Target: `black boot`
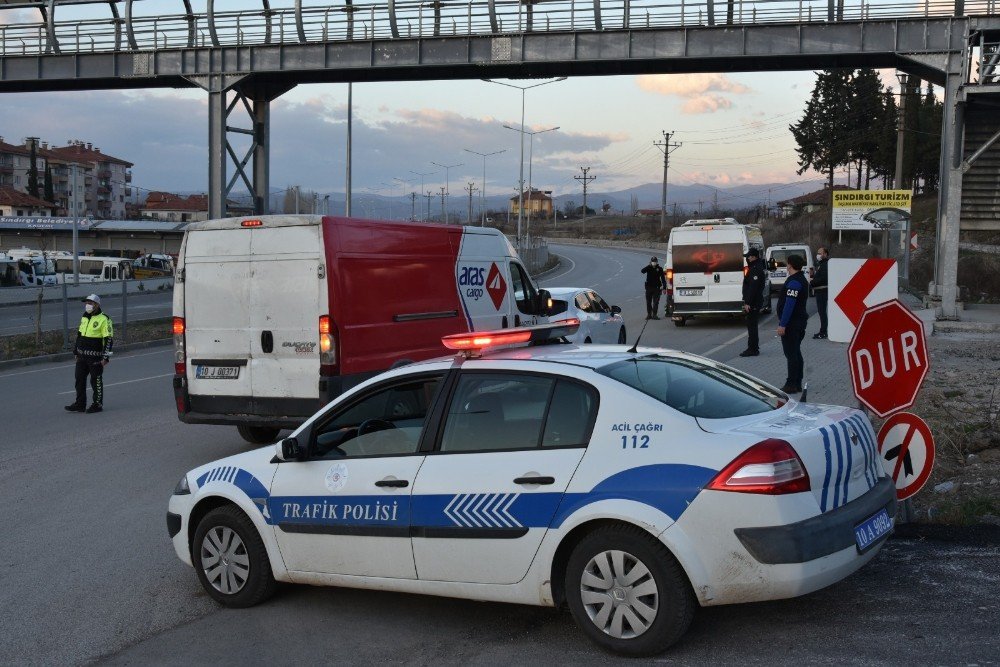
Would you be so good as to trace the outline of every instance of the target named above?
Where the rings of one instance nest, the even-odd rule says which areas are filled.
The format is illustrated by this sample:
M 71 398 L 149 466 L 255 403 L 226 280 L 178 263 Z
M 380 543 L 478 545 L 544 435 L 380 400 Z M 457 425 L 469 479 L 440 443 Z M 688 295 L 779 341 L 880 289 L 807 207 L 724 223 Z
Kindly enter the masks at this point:
M 89 414 L 101 412 L 103 409 L 101 404 L 97 403 L 94 403 L 84 411 Z
M 85 405 L 78 403 L 73 403 L 73 404 L 65 406 L 65 410 L 72 412 L 85 412 Z

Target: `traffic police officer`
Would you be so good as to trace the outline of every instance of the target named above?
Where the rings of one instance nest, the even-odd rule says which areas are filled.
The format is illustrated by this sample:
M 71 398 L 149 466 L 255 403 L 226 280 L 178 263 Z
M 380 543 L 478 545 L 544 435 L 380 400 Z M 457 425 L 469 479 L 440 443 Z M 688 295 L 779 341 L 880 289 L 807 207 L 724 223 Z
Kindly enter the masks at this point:
M 748 342 L 747 349 L 740 354 L 741 357 L 759 356 L 758 318 L 763 305 L 766 277 L 763 263 L 760 259 L 760 251 L 756 248 L 750 248 L 746 255 L 748 270 L 744 276 L 742 289 L 743 297 L 743 310 L 746 315 L 746 321 L 748 336 Z
M 801 256 L 793 254 L 787 258 L 788 274 L 777 304 L 779 319 L 777 334 L 782 337 L 782 348 L 787 361 L 787 376 L 785 385 L 780 389 L 787 393 L 801 393 L 804 370 L 804 362 L 800 347 L 805 334 L 808 317 L 806 308 L 809 290 L 809 284 L 803 272 L 804 260 Z
M 100 308 L 101 298 L 96 294 L 91 294 L 83 300 L 85 312 L 82 316 L 74 349 L 76 359 L 75 376 L 76 401 L 64 408 L 69 411 L 92 413 L 101 412 L 103 408 L 103 369 L 110 361 L 113 343 L 113 322 Z M 86 383 L 89 375 L 93 392 L 93 403 L 86 408 Z
M 645 293 L 647 313 L 646 320 L 652 319 L 656 320 L 660 319 L 657 314 L 659 303 L 661 293 L 666 292 L 667 286 L 664 271 L 658 263 L 657 257 L 652 257 L 649 264 L 641 269 L 641 273 L 645 274 Z

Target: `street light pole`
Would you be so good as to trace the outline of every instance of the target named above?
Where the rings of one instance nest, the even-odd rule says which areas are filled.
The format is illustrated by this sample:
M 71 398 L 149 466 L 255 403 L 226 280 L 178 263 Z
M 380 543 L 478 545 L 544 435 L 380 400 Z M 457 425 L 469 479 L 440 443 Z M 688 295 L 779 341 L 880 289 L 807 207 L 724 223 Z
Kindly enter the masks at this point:
M 401 184 L 403 196 L 405 200 L 406 193 L 406 189 L 409 184 L 409 182 L 403 179 L 393 177 L 393 180 L 398 182 Z
M 432 161 L 431 164 L 446 169 L 446 184 L 442 198 L 442 203 L 444 224 L 448 224 L 448 211 L 444 204 L 445 198 L 446 196 L 450 196 L 450 186 L 449 169 L 465 165 L 462 163 L 451 165 L 443 165 Z
M 485 225 L 486 211 L 486 158 L 490 156 L 500 154 L 506 152 L 506 149 L 501 150 L 488 153 L 482 153 L 465 148 L 464 151 L 481 156 L 483 159 L 483 177 L 482 186 L 480 190 L 481 210 L 481 226 Z
M 421 177 L 421 186 L 420 191 L 421 193 L 425 192 L 424 187 L 424 177 L 428 175 L 432 175 L 437 173 L 436 171 L 430 172 L 416 172 L 411 170 L 409 172 Z M 429 204 L 428 204 L 426 217 L 424 217 L 424 222 L 429 216 Z
M 565 80 L 568 77 L 561 77 L 553 80 L 543 82 L 529 86 L 519 86 L 490 79 L 484 79 L 484 81 L 520 90 L 522 95 L 520 149 L 519 188 L 519 204 L 517 234 L 517 241 L 519 249 L 522 241 L 523 203 L 524 175 L 523 145 L 525 121 L 525 92 L 529 89 Z
M 528 182 L 528 194 L 529 204 L 526 222 L 526 234 L 530 239 L 530 222 L 533 205 L 532 171 L 533 153 L 533 137 L 537 134 L 558 130 L 560 126 L 537 131 L 530 131 L 518 130 L 505 124 L 504 128 L 516 131 L 520 131 L 524 134 L 529 135 L 529 160 L 528 165 L 529 169 Z

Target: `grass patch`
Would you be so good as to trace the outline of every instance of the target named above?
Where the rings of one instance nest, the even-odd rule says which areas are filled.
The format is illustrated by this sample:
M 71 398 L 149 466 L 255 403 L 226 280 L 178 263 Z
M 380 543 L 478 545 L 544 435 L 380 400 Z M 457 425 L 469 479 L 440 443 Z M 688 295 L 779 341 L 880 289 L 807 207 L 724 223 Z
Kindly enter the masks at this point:
M 974 496 L 965 499 L 943 503 L 935 507 L 930 518 L 931 522 L 953 525 L 971 525 L 982 523 L 984 517 L 1000 515 L 1000 502 L 986 496 Z
M 36 342 L 35 333 L 19 334 L 0 337 L 0 360 L 20 359 L 69 351 L 63 349 L 63 332 L 59 330 L 42 332 L 40 341 Z M 171 317 L 129 323 L 124 338 L 120 327 L 116 324 L 115 339 L 115 346 L 126 344 L 166 339 L 171 337 Z M 72 330 L 68 340 L 71 348 L 75 341 L 76 331 Z

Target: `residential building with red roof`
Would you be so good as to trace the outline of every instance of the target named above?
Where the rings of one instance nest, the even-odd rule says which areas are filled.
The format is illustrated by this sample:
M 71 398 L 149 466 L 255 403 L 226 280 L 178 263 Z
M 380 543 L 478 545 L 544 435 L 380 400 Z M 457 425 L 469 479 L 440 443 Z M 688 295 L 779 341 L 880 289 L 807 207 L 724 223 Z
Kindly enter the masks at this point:
M 9 217 L 51 217 L 57 207 L 52 203 L 19 191 L 9 185 L 1 185 L 0 190 L 0 216 Z
M 856 189 L 846 185 L 834 185 L 832 189 L 827 186 L 819 190 L 794 198 L 776 202 L 782 218 L 787 218 L 823 209 L 829 208 L 832 200 L 832 190 L 851 190 Z

